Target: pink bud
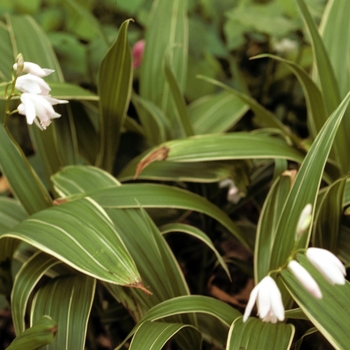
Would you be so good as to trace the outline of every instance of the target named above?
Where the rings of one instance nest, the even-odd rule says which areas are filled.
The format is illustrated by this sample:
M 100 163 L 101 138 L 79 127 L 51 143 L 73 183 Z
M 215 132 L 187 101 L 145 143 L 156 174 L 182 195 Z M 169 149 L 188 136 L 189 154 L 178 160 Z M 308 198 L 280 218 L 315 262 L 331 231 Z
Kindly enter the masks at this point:
M 138 40 L 134 45 L 132 49 L 133 63 L 133 67 L 134 69 L 140 66 L 142 61 L 143 54 L 145 46 L 145 41 L 143 40 Z

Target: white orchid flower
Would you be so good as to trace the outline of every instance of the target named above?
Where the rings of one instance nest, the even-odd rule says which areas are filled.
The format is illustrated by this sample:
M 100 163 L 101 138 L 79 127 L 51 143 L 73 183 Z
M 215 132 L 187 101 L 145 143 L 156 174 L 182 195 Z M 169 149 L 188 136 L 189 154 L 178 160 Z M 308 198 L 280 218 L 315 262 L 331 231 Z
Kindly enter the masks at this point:
M 318 248 L 307 248 L 306 256 L 308 259 L 323 276 L 332 284 L 337 284 L 344 285 L 345 283 L 346 270 L 344 266 L 340 260 L 332 253 L 324 249 Z
M 51 89 L 47 83 L 41 78 L 37 76 L 30 73 L 27 74 L 22 76 L 18 77 L 16 81 L 15 88 L 20 91 L 26 93 L 39 94 L 44 95 L 48 95 Z
M 273 278 L 267 276 L 261 280 L 260 283 L 255 286 L 251 293 L 243 318 L 243 322 L 246 322 L 256 301 L 257 304 L 259 317 L 265 322 L 277 323 L 277 320 L 282 321 L 284 320 L 284 308 L 280 291 L 277 286 Z
M 31 62 L 24 62 L 23 65 L 23 72 L 28 73 L 30 73 L 39 77 L 42 77 L 47 76 L 54 72 L 54 70 L 45 68 L 41 68 L 38 64 Z M 13 69 L 17 70 L 17 64 L 16 62 L 13 66 Z
M 21 114 L 26 116 L 27 123 L 31 125 L 34 121 L 40 129 L 45 130 L 50 124 L 52 119 L 57 118 L 61 116 L 60 114 L 55 112 L 52 106 L 57 104 L 68 103 L 68 101 L 55 99 L 49 96 L 45 96 L 28 93 L 23 93 L 20 98 L 22 103 L 18 107 L 18 112 Z
M 318 299 L 322 299 L 322 294 L 320 289 L 318 285 L 314 279 L 306 269 L 296 261 L 294 260 L 293 260 L 289 262 L 287 267 L 294 275 L 299 281 L 306 290 L 312 295 Z

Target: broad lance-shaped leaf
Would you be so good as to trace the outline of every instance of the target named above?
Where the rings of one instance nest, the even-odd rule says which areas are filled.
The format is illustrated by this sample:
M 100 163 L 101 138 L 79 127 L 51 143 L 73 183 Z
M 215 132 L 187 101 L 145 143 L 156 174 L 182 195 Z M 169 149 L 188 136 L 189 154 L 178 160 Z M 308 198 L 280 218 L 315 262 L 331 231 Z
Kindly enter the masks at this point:
M 39 348 L 51 343 L 53 340 L 57 331 L 57 322 L 51 319 L 51 317 L 46 315 L 42 317 L 30 328 L 29 328 L 23 333 L 16 337 L 7 349 L 8 350 L 24 350 L 22 349 L 31 350 L 36 350 Z
M 28 300 L 30 299 L 32 292 L 43 275 L 52 267 L 60 263 L 60 261 L 53 257 L 39 251 L 29 258 L 22 266 L 16 276 L 13 286 L 11 296 L 11 308 L 14 327 L 17 335 L 21 333 L 25 330 L 25 317 L 27 309 Z
M 175 208 L 187 210 L 192 210 L 201 212 L 214 218 L 224 226 L 244 245 L 251 250 L 253 245 L 249 238 L 227 215 L 227 214 L 214 205 L 205 198 L 190 192 L 174 187 L 155 184 L 127 184 L 120 186 L 116 186 L 88 193 L 89 196 L 104 208 L 139 208 L 140 206 L 144 208 Z
M 97 164 L 108 171 L 112 171 L 116 151 L 118 146 L 121 129 L 125 121 L 127 108 L 129 104 L 131 94 L 132 74 L 132 60 L 127 38 L 127 31 L 130 20 L 126 20 L 122 25 L 119 30 L 117 39 L 112 45 L 102 61 L 100 66 L 98 90 L 100 98 L 99 111 L 100 149 Z
M 170 316 L 174 316 L 174 315 L 198 313 L 212 316 L 218 321 L 223 324 L 228 328 L 236 318 L 242 316 L 240 312 L 229 305 L 217 299 L 205 296 L 197 295 L 189 295 L 187 296 L 183 296 L 170 299 L 158 304 L 148 311 L 143 318 L 131 331 L 127 337 L 115 350 L 120 350 L 129 337 L 130 337 L 146 322 L 160 320 Z
M 37 175 L 34 170 L 26 160 L 23 152 L 15 143 L 8 134 L 2 124 L 0 124 L 0 167 L 2 172 L 6 177 L 16 198 L 20 201 L 22 205 L 29 214 L 31 214 L 51 206 L 51 199 L 49 194 Z
M 162 71 L 164 57 L 166 50 L 170 47 L 177 46 L 173 53 L 172 62 L 172 66 L 181 91 L 183 92 L 186 82 L 186 78 L 188 50 L 188 20 L 187 16 L 188 0 L 158 0 L 154 1 L 147 25 L 146 38 L 145 37 L 146 45 L 141 66 L 140 87 L 140 96 L 144 99 L 152 102 L 159 107 L 168 117 L 173 128 L 177 128 L 177 121 L 174 112 L 174 108 L 169 86 Z
M 336 111 L 330 116 L 313 143 L 301 166 L 284 206 L 277 225 L 274 243 L 272 250 L 270 269 L 275 269 L 285 263 L 294 245 L 296 229 L 300 214 L 304 208 L 309 202 L 314 208 L 315 206 L 317 195 L 322 178 L 325 165 L 337 131 L 350 100 L 350 94 L 349 92 Z M 300 248 L 307 246 L 310 238 L 310 234 L 304 234 L 299 244 Z
M 341 98 L 338 85 L 335 76 L 333 68 L 328 54 L 322 39 L 304 1 L 305 0 L 296 0 L 309 33 L 314 54 L 315 70 L 317 73 L 317 77 L 319 80 L 321 89 L 323 93 L 323 98 L 329 115 L 334 112 L 341 102 Z M 334 149 L 336 157 L 336 160 L 343 175 L 349 170 L 349 160 L 347 154 L 343 151 L 349 148 L 349 136 L 347 128 L 345 128 L 345 119 L 342 122 L 343 127 L 338 129 L 337 136 L 334 142 Z
M 192 330 L 192 333 L 196 335 L 197 344 L 191 343 L 187 344 L 187 346 L 194 350 L 197 349 L 201 349 L 201 337 L 199 333 L 193 326 L 182 324 L 175 323 L 155 322 L 144 322 L 141 326 L 137 331 L 134 336 L 131 342 L 129 349 L 132 350 L 144 349 L 151 350 L 161 350 L 167 341 L 173 337 L 179 332 L 184 329 Z
M 297 162 L 301 162 L 303 158 L 301 153 L 281 139 L 264 134 L 240 132 L 235 133 L 206 135 L 197 136 L 179 140 L 170 141 L 149 152 L 139 163 L 135 176 L 136 178 L 145 167 L 155 161 L 160 160 L 179 162 L 197 162 L 239 159 L 266 159 L 270 158 L 279 159 L 289 159 Z
M 8 232 L 0 236 L 0 238 L 9 237 L 20 239 L 53 256 L 79 271 L 100 280 L 115 284 L 125 285 L 131 287 L 144 288 L 133 260 L 125 247 L 108 216 L 100 206 L 88 197 L 84 199 L 60 205 L 37 213 L 21 223 Z
M 343 321 L 349 319 L 350 308 L 349 304 L 350 292 L 350 286 L 348 282 L 343 285 L 331 285 L 312 265 L 304 255 L 299 254 L 298 259 L 301 265 L 305 267 L 317 282 L 323 295 L 322 299 L 317 299 L 303 288 L 297 278 L 287 269 L 283 270 L 281 274 L 283 281 L 295 301 L 310 320 L 323 335 L 333 346 L 336 349 L 348 349 L 350 340 L 348 323 Z
M 48 314 L 57 321 L 57 333 L 55 338 L 48 348 L 51 350 L 72 349 L 77 350 L 84 350 L 86 337 L 87 327 L 95 292 L 96 280 L 90 277 L 79 274 L 71 276 L 58 277 L 50 281 L 44 286 L 40 288 L 34 297 L 30 312 L 31 324 L 35 323 L 41 317 Z
M 293 325 L 280 323 L 278 324 L 273 324 L 264 322 L 258 319 L 250 318 L 244 324 L 241 318 L 237 318 L 232 324 L 229 332 L 226 350 L 246 349 L 255 350 L 268 349 L 289 350 L 291 346 L 295 330 Z

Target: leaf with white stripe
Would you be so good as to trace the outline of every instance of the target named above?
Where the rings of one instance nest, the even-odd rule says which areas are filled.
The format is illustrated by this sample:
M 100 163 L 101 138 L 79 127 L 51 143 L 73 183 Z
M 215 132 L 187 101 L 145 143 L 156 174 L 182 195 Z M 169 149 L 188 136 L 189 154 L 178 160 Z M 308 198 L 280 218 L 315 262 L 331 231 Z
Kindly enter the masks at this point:
M 83 275 L 79 275 L 61 277 L 53 279 L 38 291 L 34 298 L 31 311 L 31 324 L 35 323 L 39 319 L 44 315 L 49 315 L 57 321 L 57 333 L 52 343 L 42 348 L 44 350 L 58 350 L 65 349 L 84 350 L 87 330 L 87 325 L 95 293 L 96 280 Z
M 12 230 L 0 236 L 0 239 L 4 237 L 12 237 L 26 242 L 64 262 L 78 271 L 101 280 L 114 284 L 143 288 L 140 277 L 134 262 L 115 229 L 110 219 L 102 208 L 90 198 L 63 204 L 37 213 L 13 228 Z

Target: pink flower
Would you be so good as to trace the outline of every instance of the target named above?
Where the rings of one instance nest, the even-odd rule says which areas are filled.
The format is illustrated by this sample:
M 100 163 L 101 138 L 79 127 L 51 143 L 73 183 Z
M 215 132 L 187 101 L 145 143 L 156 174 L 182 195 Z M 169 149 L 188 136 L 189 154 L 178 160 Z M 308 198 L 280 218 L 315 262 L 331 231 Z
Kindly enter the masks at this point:
M 23 72 L 28 73 L 30 73 L 39 77 L 42 77 L 47 76 L 54 72 L 54 70 L 45 68 L 42 68 L 37 64 L 30 62 L 24 62 L 23 67 Z M 17 64 L 16 62 L 13 66 L 13 69 L 17 70 Z
M 145 41 L 143 40 L 138 40 L 134 45 L 132 49 L 133 65 L 133 67 L 134 69 L 140 66 L 142 61 L 143 54 L 145 46 Z
M 246 322 L 256 301 L 257 304 L 259 317 L 265 322 L 277 323 L 277 320 L 282 321 L 284 320 L 284 307 L 282 301 L 281 294 L 274 280 L 269 276 L 267 276 L 261 280 L 260 283 L 255 286 L 251 293 L 243 318 L 243 322 Z
M 23 93 L 20 98 L 22 103 L 18 106 L 18 110 L 19 114 L 26 115 L 27 123 L 31 125 L 34 121 L 40 129 L 45 130 L 50 124 L 52 119 L 60 117 L 61 115 L 55 112 L 52 106 L 57 104 L 68 103 L 68 101 L 55 99 L 48 95 L 47 96 L 39 95 L 28 93 Z

